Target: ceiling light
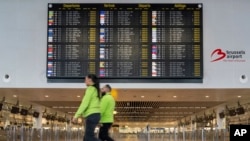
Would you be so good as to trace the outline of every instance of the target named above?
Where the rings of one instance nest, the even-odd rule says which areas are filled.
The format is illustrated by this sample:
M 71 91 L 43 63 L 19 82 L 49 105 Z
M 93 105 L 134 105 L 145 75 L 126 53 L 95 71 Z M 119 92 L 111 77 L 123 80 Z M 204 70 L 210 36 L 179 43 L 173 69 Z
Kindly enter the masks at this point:
M 177 96 L 173 96 L 173 98 L 177 98 Z
M 50 96 L 46 95 L 45 94 L 45 98 L 48 98 Z
M 80 98 L 82 96 L 78 95 L 77 94 L 77 98 Z
M 141 96 L 141 98 L 144 98 L 144 96 Z
M 14 98 L 18 97 L 16 96 L 18 95 L 13 95 Z
M 236 96 L 239 98 L 243 97 L 239 95 L 240 96 Z
M 207 96 L 204 97 L 209 98 L 208 94 Z

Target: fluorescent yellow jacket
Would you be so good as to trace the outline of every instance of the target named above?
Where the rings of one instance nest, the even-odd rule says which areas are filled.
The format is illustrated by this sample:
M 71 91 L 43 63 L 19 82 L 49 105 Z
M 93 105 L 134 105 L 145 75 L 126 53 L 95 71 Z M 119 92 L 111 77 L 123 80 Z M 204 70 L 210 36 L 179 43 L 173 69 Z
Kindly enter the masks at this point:
M 101 112 L 101 118 L 100 123 L 113 123 L 114 121 L 114 117 L 113 113 L 115 108 L 115 101 L 113 97 L 110 93 L 107 93 L 102 97 L 100 106 Z
M 99 100 L 96 88 L 93 86 L 88 86 L 85 92 L 85 94 L 79 107 L 77 111 L 74 116 L 76 118 L 80 117 L 81 116 L 86 117 L 92 114 L 96 113 L 100 113 L 100 100 Z

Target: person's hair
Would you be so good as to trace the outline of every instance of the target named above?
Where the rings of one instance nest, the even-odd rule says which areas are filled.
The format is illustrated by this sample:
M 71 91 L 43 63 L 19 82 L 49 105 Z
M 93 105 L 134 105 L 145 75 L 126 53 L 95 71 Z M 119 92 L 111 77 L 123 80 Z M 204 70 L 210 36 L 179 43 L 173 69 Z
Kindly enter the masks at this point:
M 92 80 L 94 84 L 93 85 L 97 90 L 97 96 L 100 100 L 101 97 L 100 96 L 100 85 L 99 78 L 94 74 L 89 74 L 86 76 Z
M 105 87 L 108 88 L 109 92 L 113 91 L 112 90 L 111 86 L 108 84 L 106 84 Z

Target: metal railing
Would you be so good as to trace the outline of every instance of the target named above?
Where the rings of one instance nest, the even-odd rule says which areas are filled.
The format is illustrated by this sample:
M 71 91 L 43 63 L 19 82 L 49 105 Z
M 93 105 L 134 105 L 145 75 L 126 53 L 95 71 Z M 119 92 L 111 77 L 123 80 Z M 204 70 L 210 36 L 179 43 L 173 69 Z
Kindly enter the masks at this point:
M 113 138 L 117 141 L 125 141 L 131 139 L 129 140 L 138 141 L 228 141 L 229 139 L 229 133 L 228 131 L 224 129 L 220 130 L 210 130 L 200 129 L 202 130 L 187 131 L 179 132 L 176 130 L 172 131 L 174 132 L 162 133 L 149 133 L 151 134 L 145 133 L 121 133 L 117 133 L 113 134 Z
M 31 128 L 24 125 L 11 125 L 3 129 L 2 127 L 0 130 L 0 141 L 82 141 L 83 136 L 84 132 L 82 127 L 69 126 L 62 127 L 58 126 L 40 128 L 42 129 Z M 203 129 L 191 131 L 180 131 L 176 130 L 170 132 L 162 133 L 111 133 L 112 137 L 117 141 L 123 141 L 127 140 L 136 141 L 229 141 L 229 131 L 225 129 L 219 130 L 218 129 L 214 130 L 209 130 Z
M 67 127 L 69 128 L 61 127 L 56 127 L 58 126 L 52 127 L 47 127 L 38 129 L 34 128 L 27 127 L 23 125 L 11 125 L 2 130 L 1 128 L 0 133 L 0 141 L 82 141 L 83 135 L 83 131 L 81 127 Z

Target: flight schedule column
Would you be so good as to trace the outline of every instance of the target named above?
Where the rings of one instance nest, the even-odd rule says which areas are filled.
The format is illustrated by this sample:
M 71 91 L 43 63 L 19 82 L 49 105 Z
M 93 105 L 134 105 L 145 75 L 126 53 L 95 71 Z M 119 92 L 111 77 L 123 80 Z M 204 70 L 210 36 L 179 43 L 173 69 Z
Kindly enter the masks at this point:
M 82 77 L 89 73 L 96 73 L 96 65 L 97 47 L 96 42 L 98 38 L 96 32 L 97 32 L 96 25 L 97 17 L 97 13 L 95 9 L 87 8 L 89 9 L 83 8 L 78 4 L 48 4 L 48 44 L 47 73 L 47 77 L 75 78 Z
M 152 52 L 152 77 L 158 77 L 181 78 L 201 78 L 202 76 L 201 72 L 202 68 L 202 60 L 201 55 L 202 43 L 200 39 L 202 38 L 201 29 L 202 29 L 201 22 L 201 5 L 193 5 L 192 7 L 188 7 L 188 5 L 183 4 L 181 5 L 175 5 L 169 8 L 162 8 L 152 11 L 152 44 L 151 48 Z
M 140 32 L 140 44 L 141 44 L 139 49 L 140 63 L 139 65 L 140 69 L 140 77 L 144 78 L 151 77 L 151 61 L 149 51 L 150 53 L 149 47 L 150 49 L 150 41 L 151 43 L 150 36 L 151 36 L 150 33 L 151 31 L 149 27 L 151 25 L 150 22 L 151 22 L 150 17 L 151 19 L 150 11 L 143 9 L 141 12 L 141 24 L 142 26 Z
M 99 76 L 106 78 L 136 78 L 145 76 L 148 77 L 148 51 L 148 37 L 149 33 L 147 25 L 148 25 L 148 11 L 143 11 L 137 7 L 131 7 L 127 6 L 123 7 L 116 7 L 116 5 L 110 5 L 112 6 L 105 9 L 107 10 L 100 11 L 100 61 Z
M 99 11 L 100 22 L 97 24 L 101 25 L 99 27 L 100 34 L 99 32 L 99 43 L 100 41 L 99 50 L 99 56 L 100 60 L 99 67 L 99 73 L 98 71 L 99 77 L 105 77 L 114 76 L 115 74 L 113 70 L 116 67 L 114 61 L 115 48 L 116 48 L 115 44 L 112 43 L 115 42 L 116 35 L 115 32 L 115 28 L 113 28 L 114 24 L 115 16 L 115 12 L 112 10 L 103 10 Z

